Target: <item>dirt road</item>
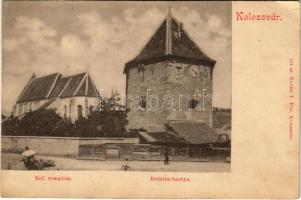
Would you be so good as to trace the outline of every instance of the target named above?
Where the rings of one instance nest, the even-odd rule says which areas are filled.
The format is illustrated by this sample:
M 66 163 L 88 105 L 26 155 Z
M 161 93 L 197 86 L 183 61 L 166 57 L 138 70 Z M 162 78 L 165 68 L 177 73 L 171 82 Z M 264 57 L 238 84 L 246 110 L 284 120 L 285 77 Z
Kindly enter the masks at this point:
M 120 171 L 123 164 L 130 166 L 130 171 L 159 171 L 182 172 L 230 172 L 230 163 L 222 162 L 186 162 L 180 161 L 170 162 L 170 165 L 164 165 L 162 161 L 131 161 L 109 160 L 105 161 L 83 160 L 79 160 L 70 158 L 66 158 L 46 156 L 37 156 L 37 158 L 41 158 L 45 160 L 51 159 L 55 161 L 56 167 L 49 170 L 95 170 L 116 171 Z M 24 163 L 20 161 L 22 156 L 18 154 L 6 153 L 2 153 L 2 162 L 1 160 L 2 169 L 25 170 Z

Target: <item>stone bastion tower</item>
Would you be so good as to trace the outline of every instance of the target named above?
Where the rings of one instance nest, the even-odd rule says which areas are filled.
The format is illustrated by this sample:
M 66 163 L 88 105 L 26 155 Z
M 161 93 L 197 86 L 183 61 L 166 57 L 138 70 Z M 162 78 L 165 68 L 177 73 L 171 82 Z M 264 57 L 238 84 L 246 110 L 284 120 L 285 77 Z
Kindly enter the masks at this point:
M 210 127 L 212 127 L 212 89 L 213 71 L 216 61 L 208 57 L 197 45 L 184 29 L 182 24 L 173 17 L 169 11 L 168 15 L 142 50 L 134 59 L 125 64 L 124 73 L 126 76 L 126 106 L 129 110 L 128 117 L 129 122 L 128 129 L 138 129 L 143 128 L 150 132 L 155 131 L 161 131 L 165 130 L 165 125 L 170 121 L 200 121 L 204 122 Z

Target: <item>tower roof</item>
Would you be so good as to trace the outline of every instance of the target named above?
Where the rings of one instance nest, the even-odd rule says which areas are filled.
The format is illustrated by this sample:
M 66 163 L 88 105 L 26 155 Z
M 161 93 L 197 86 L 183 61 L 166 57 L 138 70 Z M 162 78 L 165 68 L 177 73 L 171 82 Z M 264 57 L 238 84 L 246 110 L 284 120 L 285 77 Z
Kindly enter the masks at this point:
M 160 61 L 169 60 L 179 60 L 183 62 L 196 63 L 201 63 L 208 66 L 212 67 L 215 65 L 215 61 L 208 57 L 198 46 L 184 29 L 182 24 L 173 17 L 170 12 L 169 12 L 166 18 L 162 23 L 148 42 L 138 55 L 132 60 L 128 62 L 125 66 L 124 73 L 126 73 L 128 68 L 135 65 L 140 64 L 146 64 Z

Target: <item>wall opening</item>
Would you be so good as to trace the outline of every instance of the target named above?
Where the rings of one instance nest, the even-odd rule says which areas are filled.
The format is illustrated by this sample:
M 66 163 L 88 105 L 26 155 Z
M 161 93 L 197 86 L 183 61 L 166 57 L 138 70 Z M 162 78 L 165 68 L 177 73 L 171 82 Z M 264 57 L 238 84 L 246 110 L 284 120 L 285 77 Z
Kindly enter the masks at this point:
M 94 108 L 94 106 L 92 104 L 89 108 L 89 114 L 91 114 L 93 112 Z
M 140 99 L 140 103 L 139 101 L 140 108 L 144 110 L 145 108 L 146 110 L 146 97 L 145 96 L 141 96 Z
M 65 104 L 64 109 L 64 118 L 67 118 L 67 106 Z
M 81 119 L 83 116 L 83 109 L 81 105 L 78 105 L 78 119 Z
M 192 110 L 196 109 L 199 103 L 200 102 L 194 99 L 193 99 L 189 101 L 189 109 L 193 109 Z

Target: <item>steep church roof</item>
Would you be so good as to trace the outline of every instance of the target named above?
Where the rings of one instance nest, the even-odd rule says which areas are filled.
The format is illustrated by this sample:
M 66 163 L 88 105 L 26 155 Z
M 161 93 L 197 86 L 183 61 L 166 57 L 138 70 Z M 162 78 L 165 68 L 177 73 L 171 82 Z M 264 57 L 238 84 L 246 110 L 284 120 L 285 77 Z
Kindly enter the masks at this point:
M 182 23 L 178 22 L 175 18 L 173 18 L 170 13 L 168 15 L 148 42 L 138 55 L 132 60 L 125 65 L 124 73 L 126 73 L 128 68 L 135 65 L 140 64 L 144 64 L 156 62 L 170 59 L 182 61 L 182 62 L 201 63 L 205 65 L 213 67 L 215 65 L 215 61 L 208 57 L 198 46 L 184 29 Z
M 27 84 L 18 98 L 17 103 L 46 99 L 61 98 L 76 96 L 81 96 L 96 97 L 100 96 L 91 78 L 87 73 L 83 73 L 70 76 L 64 78 L 60 73 L 56 73 L 40 77 L 32 76 L 30 80 Z

